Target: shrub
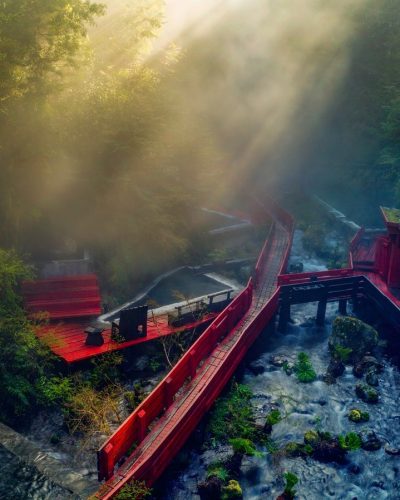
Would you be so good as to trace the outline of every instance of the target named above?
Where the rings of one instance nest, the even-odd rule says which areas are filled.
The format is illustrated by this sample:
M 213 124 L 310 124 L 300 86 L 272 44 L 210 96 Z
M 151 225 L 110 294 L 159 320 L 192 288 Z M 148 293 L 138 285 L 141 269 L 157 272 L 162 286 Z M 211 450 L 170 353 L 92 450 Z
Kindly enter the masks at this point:
M 267 415 L 266 422 L 267 424 L 272 426 L 278 423 L 282 420 L 282 417 L 280 412 L 279 409 L 274 409 L 270 411 L 271 412 Z
M 297 377 L 300 382 L 305 383 L 309 383 L 314 381 L 318 377 L 311 363 L 307 354 L 303 352 L 298 354 L 298 360 L 294 368 Z
M 121 490 L 115 497 L 116 500 L 143 500 L 151 496 L 152 490 L 147 487 L 144 481 L 138 481 L 134 480 L 124 486 Z
M 353 432 L 349 432 L 344 436 L 338 436 L 338 439 L 339 445 L 343 450 L 350 451 L 356 450 L 360 448 L 361 446 L 361 439 L 359 435 Z
M 217 477 L 219 479 L 224 483 L 228 480 L 229 476 L 229 473 L 222 463 L 218 462 L 216 462 L 209 465 L 207 471 L 207 478 L 213 477 Z
M 66 403 L 72 398 L 73 391 L 71 379 L 67 377 L 56 377 L 47 378 L 43 376 L 37 381 L 36 387 L 38 394 L 38 398 L 41 403 L 46 406 L 53 406 L 60 403 Z
M 296 492 L 294 488 L 298 482 L 298 477 L 294 474 L 290 472 L 286 472 L 283 476 L 285 480 L 285 487 L 284 491 L 285 495 L 289 498 L 294 498 Z
M 251 440 L 242 438 L 234 438 L 229 441 L 233 448 L 234 452 L 239 454 L 251 456 L 259 455 L 254 444 Z
M 211 413 L 208 425 L 208 431 L 213 439 L 220 442 L 227 442 L 233 438 L 242 438 L 255 441 L 257 433 L 251 401 L 252 393 L 250 389 L 245 385 L 234 383 L 229 393 L 217 401 L 214 408 Z

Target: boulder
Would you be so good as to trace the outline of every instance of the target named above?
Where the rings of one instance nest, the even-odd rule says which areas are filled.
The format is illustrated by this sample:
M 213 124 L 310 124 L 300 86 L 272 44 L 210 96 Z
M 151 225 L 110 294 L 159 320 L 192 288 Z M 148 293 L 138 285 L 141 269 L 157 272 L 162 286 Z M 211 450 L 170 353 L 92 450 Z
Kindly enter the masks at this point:
M 379 439 L 374 431 L 370 429 L 365 429 L 360 432 L 361 444 L 361 446 L 364 450 L 369 451 L 375 451 L 379 450 L 382 446 L 382 443 L 380 439 Z
M 218 478 L 213 476 L 198 484 L 198 491 L 199 495 L 202 500 L 215 500 L 221 498 L 222 485 L 222 481 Z
M 353 374 L 357 377 L 361 378 L 365 374 L 368 372 L 381 373 L 383 370 L 383 366 L 374 356 L 368 355 L 364 355 L 360 361 L 356 363 L 353 369 Z
M 358 397 L 364 401 L 364 402 L 374 404 L 378 402 L 379 400 L 379 395 L 377 391 L 373 388 L 368 385 L 360 383 L 359 382 L 356 386 L 355 391 Z
M 257 376 L 257 375 L 262 374 L 265 370 L 265 368 L 262 362 L 263 361 L 257 360 L 252 362 L 248 365 L 248 368 L 253 374 Z
M 354 317 L 342 316 L 338 316 L 333 323 L 332 333 L 328 341 L 331 352 L 334 353 L 337 351 L 336 346 L 342 348 L 351 349 L 351 353 L 349 355 L 349 359 L 352 363 L 356 363 L 375 348 L 378 343 L 379 338 L 376 330 L 367 324 Z

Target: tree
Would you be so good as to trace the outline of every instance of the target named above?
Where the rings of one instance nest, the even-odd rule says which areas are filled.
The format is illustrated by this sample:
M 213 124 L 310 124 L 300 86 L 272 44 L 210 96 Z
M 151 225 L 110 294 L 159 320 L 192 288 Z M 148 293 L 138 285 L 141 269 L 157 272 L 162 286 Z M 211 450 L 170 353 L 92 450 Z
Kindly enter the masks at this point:
M 32 277 L 32 270 L 27 266 L 23 262 L 14 251 L 6 251 L 0 248 L 0 397 L 1 401 L 0 410 L 0 419 L 9 422 L 13 422 L 24 417 L 28 411 L 36 405 L 38 398 L 37 383 L 45 377 L 48 371 L 53 365 L 51 356 L 47 348 L 38 341 L 34 333 L 34 326 L 25 316 L 18 290 L 21 281 Z

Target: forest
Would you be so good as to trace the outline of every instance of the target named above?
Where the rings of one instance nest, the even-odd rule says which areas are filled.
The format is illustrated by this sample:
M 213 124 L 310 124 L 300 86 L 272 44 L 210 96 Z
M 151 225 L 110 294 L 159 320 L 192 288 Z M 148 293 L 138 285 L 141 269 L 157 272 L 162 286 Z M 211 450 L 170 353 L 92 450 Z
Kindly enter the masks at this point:
M 85 398 L 97 398 L 93 388 L 112 405 L 114 395 L 108 383 L 121 360 L 118 356 L 104 361 L 93 375 L 66 376 L 58 360 L 35 338 L 36 323 L 25 315 L 20 290 L 22 280 L 36 278 L 43 263 L 52 259 L 79 258 L 87 251 L 99 277 L 106 308 L 124 302 L 157 275 L 179 265 L 205 262 L 209 251 L 195 214 L 199 207 L 240 206 L 242 197 L 271 193 L 319 194 L 361 223 L 376 224 L 377 205 L 400 206 L 400 11 L 395 0 L 362 0 L 328 2 L 324 0 L 225 2 L 201 13 L 179 32 L 167 35 L 169 1 L 156 0 L 104 0 L 2 0 L 0 7 L 0 394 L 0 419 L 9 425 L 22 426 L 35 411 L 63 404 L 72 415 Z

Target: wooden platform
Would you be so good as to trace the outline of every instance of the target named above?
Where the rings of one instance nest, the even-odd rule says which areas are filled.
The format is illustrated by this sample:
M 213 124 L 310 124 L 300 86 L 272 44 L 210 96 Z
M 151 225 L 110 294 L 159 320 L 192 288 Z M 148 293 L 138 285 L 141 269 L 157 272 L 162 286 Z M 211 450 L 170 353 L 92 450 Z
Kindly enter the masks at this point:
M 36 333 L 39 338 L 50 347 L 53 353 L 65 360 L 68 363 L 72 363 L 85 360 L 102 354 L 108 352 L 120 350 L 136 345 L 158 339 L 169 335 L 196 328 L 206 325 L 216 317 L 217 313 L 209 313 L 200 320 L 188 323 L 183 326 L 176 328 L 171 327 L 168 323 L 167 315 L 158 316 L 155 321 L 149 319 L 148 323 L 147 336 L 126 342 L 116 342 L 111 340 L 111 328 L 104 331 L 103 336 L 105 341 L 102 346 L 85 346 L 86 335 L 84 330 L 91 323 L 85 319 L 75 320 L 67 320 L 63 322 L 48 325 L 38 328 Z

